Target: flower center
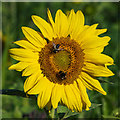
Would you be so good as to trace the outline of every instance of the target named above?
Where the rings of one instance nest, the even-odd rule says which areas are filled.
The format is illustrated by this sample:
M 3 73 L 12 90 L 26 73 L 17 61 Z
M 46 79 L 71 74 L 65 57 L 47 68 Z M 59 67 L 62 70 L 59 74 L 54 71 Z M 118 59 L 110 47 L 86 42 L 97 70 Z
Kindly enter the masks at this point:
M 54 41 L 50 41 L 41 51 L 39 55 L 39 61 L 42 72 L 50 81 L 55 83 L 62 84 L 69 84 L 73 83 L 73 81 L 77 79 L 81 72 L 81 70 L 83 66 L 83 58 L 84 54 L 81 49 L 79 44 L 75 41 L 70 39 L 70 37 L 65 38 L 61 37 L 63 38 L 57 38 L 52 40 Z
M 69 52 L 65 50 L 62 50 L 60 51 L 54 55 L 53 61 L 55 65 L 59 70 L 64 71 L 68 69 L 71 61 L 70 54 Z

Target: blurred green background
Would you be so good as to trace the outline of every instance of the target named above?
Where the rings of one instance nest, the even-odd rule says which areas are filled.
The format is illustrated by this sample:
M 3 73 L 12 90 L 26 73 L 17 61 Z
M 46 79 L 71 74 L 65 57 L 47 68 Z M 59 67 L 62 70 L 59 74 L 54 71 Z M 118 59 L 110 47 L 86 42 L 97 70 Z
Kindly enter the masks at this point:
M 8 51 L 10 48 L 17 47 L 12 43 L 15 41 L 20 39 L 24 37 L 22 32 L 21 29 L 22 26 L 28 26 L 35 29 L 39 31 L 39 30 L 33 23 L 31 19 L 32 14 L 40 16 L 46 20 L 47 20 L 47 8 L 49 8 L 52 14 L 52 15 L 54 19 L 55 13 L 58 9 L 62 9 L 63 12 L 67 14 L 69 10 L 74 9 L 76 11 L 81 9 L 85 16 L 85 24 L 91 25 L 95 23 L 99 23 L 98 29 L 99 28 L 107 28 L 108 30 L 107 32 L 102 35 L 107 35 L 111 37 L 111 41 L 110 41 L 108 46 L 106 47 L 105 48 L 104 53 L 112 57 L 113 57 L 114 61 L 115 61 L 115 65 L 109 67 L 115 74 L 116 75 L 108 78 L 99 78 L 106 81 L 114 83 L 115 84 L 105 83 L 101 83 L 107 94 L 108 95 L 104 96 L 99 93 L 95 91 L 88 91 L 89 95 L 89 97 L 92 103 L 101 104 L 103 105 L 89 111 L 85 111 L 74 117 L 77 118 L 109 118 L 112 116 L 120 116 L 120 112 L 119 110 L 120 108 L 118 98 L 120 94 L 118 91 L 118 86 L 119 88 L 118 81 L 120 76 L 120 72 L 118 69 L 120 66 L 118 63 L 118 48 L 119 44 L 118 39 L 118 21 L 120 24 L 120 19 L 118 16 L 118 3 L 103 2 L 99 3 L 95 2 L 91 3 L 87 2 L 46 2 L 47 3 L 39 2 L 8 2 L 10 3 L 5 2 L 3 3 L 2 4 L 2 30 L 1 34 L 3 35 L 2 38 L 2 51 L 2 88 L 5 89 L 14 89 L 23 90 L 23 85 L 26 78 L 25 77 L 21 77 L 21 73 L 16 71 L 10 71 L 9 72 L 8 67 L 12 64 L 17 62 L 11 58 Z M 44 110 L 40 110 L 37 105 L 35 100 L 21 97 L 3 95 L 2 98 L 2 117 L 5 118 L 46 118 L 46 114 L 45 114 Z

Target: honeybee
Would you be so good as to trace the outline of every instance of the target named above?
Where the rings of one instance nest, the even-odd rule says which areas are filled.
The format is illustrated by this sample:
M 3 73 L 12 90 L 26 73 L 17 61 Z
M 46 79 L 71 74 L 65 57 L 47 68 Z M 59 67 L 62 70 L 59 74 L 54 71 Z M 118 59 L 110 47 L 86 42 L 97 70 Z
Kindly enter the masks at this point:
M 57 77 L 61 79 L 62 80 L 66 79 L 66 76 L 67 72 L 64 73 L 63 71 L 59 71 L 59 74 L 58 72 Z
M 53 48 L 54 46 L 53 52 L 56 53 L 59 51 L 64 50 L 62 48 L 58 48 L 61 46 L 58 44 L 53 43 Z

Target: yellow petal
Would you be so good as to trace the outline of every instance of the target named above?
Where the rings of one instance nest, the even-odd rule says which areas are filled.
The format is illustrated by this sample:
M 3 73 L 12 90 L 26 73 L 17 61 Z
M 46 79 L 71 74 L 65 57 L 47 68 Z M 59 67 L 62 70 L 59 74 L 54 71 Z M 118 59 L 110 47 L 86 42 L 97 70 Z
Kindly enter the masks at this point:
M 64 91 L 62 98 L 63 103 L 67 105 L 67 107 L 73 111 L 73 109 L 77 110 L 78 111 L 82 111 L 82 105 L 80 95 L 73 85 L 72 84 L 64 86 L 65 93 Z
M 104 46 L 108 45 L 108 41 L 109 42 L 111 38 L 109 36 L 99 37 L 92 37 L 91 35 L 91 38 L 88 38 L 84 39 L 84 42 L 82 39 L 81 46 L 84 50 L 85 49 L 96 48 L 100 46 Z
M 75 97 L 69 85 L 66 85 L 65 88 L 65 92 L 67 99 L 68 104 L 69 102 L 68 106 L 69 104 L 68 108 L 72 110 L 75 108 L 76 108 L 75 103 L 74 104 Z
M 98 24 L 94 24 L 90 26 L 89 25 L 85 25 L 83 28 L 82 32 L 78 35 L 76 35 L 76 41 L 81 44 L 82 42 L 82 46 L 83 45 L 87 43 L 89 46 L 89 43 L 94 44 L 95 41 L 95 45 L 97 41 L 99 43 L 103 43 L 106 42 L 101 40 L 103 39 L 104 41 L 104 39 L 109 41 L 110 39 L 111 38 L 107 36 L 103 37 L 99 37 L 97 36 L 105 32 L 106 32 L 107 29 L 97 29 L 95 28 L 99 25 Z M 98 41 L 99 40 L 101 41 Z
M 62 96 L 62 101 L 69 109 L 70 107 L 67 96 L 65 89 L 65 86 L 63 85 L 64 88 Z M 72 109 L 73 109 L 73 108 L 72 107 Z
M 38 54 L 34 53 L 31 51 L 27 49 L 19 48 L 11 48 L 13 49 L 9 49 L 9 52 L 14 55 L 27 58 L 27 57 L 30 58 L 38 58 Z
M 85 64 L 82 69 L 84 71 L 88 72 L 90 75 L 98 77 L 106 77 L 113 76 L 114 75 L 112 71 L 109 70 L 106 66 L 102 66 L 90 63 L 86 62 L 85 63 Z
M 97 23 L 95 24 L 94 24 L 88 27 L 87 32 L 86 30 L 87 33 L 86 34 L 90 35 L 94 35 L 97 27 L 99 24 Z
M 48 18 L 53 28 L 54 28 L 54 24 L 55 24 L 52 17 L 51 13 L 49 9 L 47 9 Z
M 20 48 L 11 48 L 13 49 L 9 49 L 9 51 L 12 55 L 13 54 L 17 56 L 26 57 L 32 57 L 31 53 L 32 55 L 33 53 L 33 52 L 26 49 Z
M 55 17 L 55 21 L 54 30 L 56 33 L 58 37 L 67 37 L 68 35 L 68 28 L 69 26 L 67 16 L 60 10 L 58 10 Z
M 81 30 L 80 28 L 80 31 L 74 34 L 77 34 L 72 36 L 70 33 L 71 38 L 73 39 L 80 44 L 81 44 L 82 41 L 83 43 L 85 36 L 86 38 L 86 32 L 88 31 L 89 27 L 88 25 L 84 25 L 82 28 Z
M 90 26 L 88 24 L 88 28 L 89 28 L 87 32 L 88 32 L 89 36 L 90 34 L 93 35 L 98 36 L 99 35 L 106 32 L 108 30 L 106 29 L 96 29 L 98 25 L 98 23 L 96 24 L 94 24 Z
M 76 83 L 76 81 L 74 81 L 74 83 L 70 85 L 74 95 L 75 95 L 76 100 L 76 104 L 77 108 L 76 110 L 80 112 L 82 111 L 82 105 L 83 107 L 82 98 L 82 94 L 80 92 Z
M 35 24 L 40 30 L 45 38 L 49 39 L 48 40 L 52 41 L 53 36 L 54 38 L 54 33 L 52 28 L 50 24 L 48 23 L 43 19 L 42 18 L 35 15 L 32 15 L 32 19 Z
M 53 108 L 57 108 L 59 102 L 61 98 L 63 91 L 63 85 L 55 84 L 55 87 L 53 88 L 51 100 L 53 107 Z
M 82 51 L 86 54 L 88 53 L 95 54 L 99 54 L 97 53 L 101 54 L 101 52 L 103 52 L 105 46 L 101 46 L 94 48 L 85 49 Z
M 73 14 L 73 18 L 71 22 L 72 26 L 74 26 L 71 34 L 70 34 L 72 39 L 75 39 L 76 40 L 78 36 L 83 30 L 84 23 L 85 19 L 84 21 L 84 16 L 82 12 L 81 12 L 79 9 L 75 15 L 74 14 L 73 10 L 72 12 L 71 10 L 71 14 Z
M 48 84 L 48 85 L 44 90 L 44 92 L 43 90 L 39 98 L 38 97 L 39 101 L 38 99 L 38 105 L 41 109 L 42 108 L 49 102 L 51 96 L 52 90 L 54 86 L 54 83 L 50 82 L 52 83 Z
M 90 107 L 91 105 L 91 103 L 88 97 L 87 90 L 86 92 L 86 87 L 85 87 L 80 79 L 77 79 L 77 83 L 79 84 L 77 84 L 81 95 L 82 99 L 86 104 L 86 108 Z
M 30 65 L 30 63 L 24 62 L 19 62 L 19 63 L 11 65 L 8 69 L 10 70 L 14 70 L 21 71 L 26 68 L 26 67 Z
M 39 33 L 34 30 L 28 27 L 22 27 L 22 30 L 24 34 L 28 41 L 29 40 L 32 44 L 35 44 L 33 45 L 39 48 L 40 47 L 44 48 L 43 47 L 47 44 L 46 41 L 38 34 Z
M 68 18 L 69 26 L 69 32 L 67 33 L 71 33 L 73 30 L 74 29 L 75 30 L 74 26 L 75 22 L 75 14 L 74 9 L 72 9 Z
M 38 78 L 38 82 L 30 91 L 29 89 L 28 94 L 38 94 L 45 90 L 47 86 L 48 88 L 50 84 L 51 86 L 51 82 L 45 77 L 41 76 Z
M 93 90 L 93 88 L 90 84 L 85 81 L 79 76 L 80 79 L 85 87 L 89 89 L 89 90 Z
M 82 43 L 87 42 L 90 40 L 88 39 L 92 40 L 89 38 L 94 37 L 96 37 L 95 33 L 94 35 L 97 25 L 98 27 L 98 24 L 93 24 L 92 26 L 86 25 L 82 27 L 84 29 L 76 36 L 75 37 L 75 41 L 76 39 L 79 43 L 84 42 Z M 86 40 L 87 40 L 87 41 L 86 42 Z
M 14 49 L 10 49 L 9 52 L 13 55 L 9 55 L 12 57 L 17 60 L 25 62 L 27 61 L 28 62 L 38 61 L 39 59 L 39 53 L 38 52 L 34 53 L 28 49 L 18 48 L 12 48 Z
M 106 29 L 97 29 L 96 28 L 95 35 L 99 35 L 106 32 L 108 30 Z
M 106 93 L 101 86 L 98 80 L 95 79 L 91 77 L 91 76 L 84 72 L 81 72 L 81 75 L 79 76 L 81 81 L 83 82 L 83 81 L 90 85 L 92 88 L 93 89 L 103 94 L 104 95 L 106 95 Z M 89 88 L 88 87 L 88 89 L 89 89 Z
M 34 58 L 30 57 L 23 57 L 14 55 L 10 55 L 13 59 L 23 62 L 33 63 L 34 62 L 38 61 L 39 58 L 32 57 Z
M 38 71 L 36 72 L 30 76 L 25 80 L 24 87 L 24 91 L 26 92 L 33 88 L 37 83 L 39 79 L 38 78 L 42 77 L 42 74 Z
M 98 54 L 92 53 L 94 54 L 90 53 L 86 53 L 84 57 L 85 57 L 85 61 L 96 64 L 105 65 L 105 64 L 108 65 L 112 65 L 114 62 L 114 60 L 110 57 L 104 54 L 100 54 L 96 53 Z
M 30 65 L 23 71 L 22 76 L 28 76 L 35 73 L 36 71 L 40 73 L 41 73 L 40 66 L 40 64 L 36 63 L 34 63 Z
M 41 49 L 41 47 L 37 48 L 39 47 L 36 47 L 28 41 L 26 40 L 18 40 L 20 41 L 15 41 L 14 43 L 24 48 L 29 49 L 32 51 L 40 51 Z

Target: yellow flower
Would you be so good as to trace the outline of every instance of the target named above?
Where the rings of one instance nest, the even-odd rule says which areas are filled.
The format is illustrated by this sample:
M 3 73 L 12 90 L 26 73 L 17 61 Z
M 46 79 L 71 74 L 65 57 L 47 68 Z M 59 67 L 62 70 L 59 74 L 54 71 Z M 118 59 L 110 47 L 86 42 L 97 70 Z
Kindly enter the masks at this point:
M 83 108 L 88 111 L 91 104 L 86 91 L 86 88 L 93 90 L 93 89 L 105 95 L 106 93 L 101 86 L 98 80 L 95 79 L 95 77 L 108 77 L 114 75 L 106 66 L 113 64 L 113 59 L 105 54 L 101 54 L 104 48 L 108 43 L 110 39 L 108 36 L 102 37 L 97 36 L 103 33 L 108 29 L 96 29 L 98 23 L 91 26 L 87 25 L 84 25 L 84 17 L 83 13 L 79 10 L 75 13 L 73 9 L 71 10 L 69 15 L 67 16 L 60 10 L 57 11 L 55 17 L 55 22 L 54 22 L 51 14 L 48 8 L 48 15 L 49 23 L 44 20 L 40 17 L 33 15 L 32 18 L 36 26 L 40 29 L 41 33 L 34 30 L 28 27 L 21 27 L 26 39 L 24 40 L 17 41 L 14 43 L 22 47 L 20 48 L 16 48 L 10 49 L 11 57 L 21 62 L 19 62 L 9 67 L 10 71 L 14 69 L 18 71 L 23 71 L 22 76 L 30 76 L 26 80 L 24 84 L 24 91 L 28 94 L 38 94 L 37 102 L 39 107 L 42 108 L 46 106 L 53 106 L 53 108 L 57 108 L 59 102 L 62 104 L 66 105 L 69 109 L 74 110 L 81 112 Z

